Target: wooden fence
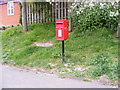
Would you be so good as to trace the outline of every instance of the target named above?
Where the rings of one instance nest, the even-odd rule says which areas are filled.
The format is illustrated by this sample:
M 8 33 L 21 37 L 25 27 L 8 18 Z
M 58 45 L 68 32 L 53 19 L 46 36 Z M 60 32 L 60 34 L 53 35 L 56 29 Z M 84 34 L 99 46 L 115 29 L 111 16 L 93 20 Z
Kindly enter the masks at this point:
M 69 10 L 69 3 L 67 2 L 56 2 L 49 4 L 48 2 L 44 3 L 46 2 L 37 3 L 39 2 L 35 3 L 33 3 L 27 4 L 27 20 L 28 24 L 38 23 L 51 22 L 55 22 L 55 19 L 68 19 L 69 17 L 68 8 Z

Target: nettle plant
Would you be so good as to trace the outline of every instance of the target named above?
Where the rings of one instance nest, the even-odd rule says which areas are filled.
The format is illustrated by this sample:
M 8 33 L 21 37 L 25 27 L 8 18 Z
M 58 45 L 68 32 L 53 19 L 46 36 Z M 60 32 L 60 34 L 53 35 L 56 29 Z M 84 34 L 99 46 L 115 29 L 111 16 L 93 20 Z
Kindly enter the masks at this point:
M 96 3 L 84 4 L 86 3 L 82 4 L 79 4 L 74 7 L 73 8 L 72 24 L 75 31 L 80 32 L 90 32 L 98 30 L 98 28 L 102 28 L 104 27 L 109 29 L 113 31 L 116 31 L 117 29 L 118 21 L 118 17 L 119 13 L 118 12 L 119 8 L 118 7 L 118 3 L 114 2 L 115 3 Z

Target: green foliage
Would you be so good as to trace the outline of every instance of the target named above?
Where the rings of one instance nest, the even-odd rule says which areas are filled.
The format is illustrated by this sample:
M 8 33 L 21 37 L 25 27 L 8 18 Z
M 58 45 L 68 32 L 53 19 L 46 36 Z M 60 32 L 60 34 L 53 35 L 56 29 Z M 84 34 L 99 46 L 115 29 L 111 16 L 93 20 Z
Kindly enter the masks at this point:
M 114 60 L 114 62 L 109 56 L 102 53 L 102 54 L 97 55 L 96 57 L 88 61 L 90 62 L 87 62 L 88 64 L 93 66 L 95 66 L 91 68 L 88 72 L 92 74 L 92 76 L 96 77 L 101 76 L 105 74 L 109 76 L 109 78 L 113 80 L 117 80 L 118 78 L 118 69 L 119 71 L 118 66 L 118 61 Z
M 9 56 L 9 58 L 12 58 L 16 60 L 19 59 L 32 55 L 33 53 L 39 50 L 39 48 L 34 46 L 30 47 L 23 47 L 23 49 L 21 50 L 18 51 L 20 52 L 14 53 L 15 54 L 11 53 L 12 55 Z
M 107 58 L 109 57 L 103 54 L 101 54 L 99 55 L 93 59 L 91 59 L 90 64 L 91 65 L 99 65 L 100 66 L 107 63 L 107 64 L 110 63 L 110 59 Z
M 84 75 L 79 71 L 75 71 L 75 75 L 74 73 L 75 77 L 83 77 Z
M 78 32 L 92 32 L 98 30 L 98 28 L 102 28 L 104 27 L 108 29 L 112 29 L 110 30 L 115 31 L 117 30 L 118 20 L 118 10 L 117 3 L 116 5 L 115 3 L 113 8 L 111 3 L 104 3 L 101 5 L 102 4 L 97 4 L 95 5 L 94 3 L 94 6 L 80 7 L 74 9 L 74 12 L 72 20 L 73 28 Z M 85 9 L 82 9 L 83 8 Z
M 19 3 L 20 9 L 20 13 L 19 22 L 22 26 L 22 5 L 23 4 Z
M 13 28 L 11 28 L 3 34 L 7 35 L 5 36 L 10 36 L 11 37 L 19 35 L 21 33 L 22 33 L 21 29 L 20 31 L 21 27 L 17 27 L 17 26 Z M 10 31 L 9 32 L 9 30 L 10 30 Z

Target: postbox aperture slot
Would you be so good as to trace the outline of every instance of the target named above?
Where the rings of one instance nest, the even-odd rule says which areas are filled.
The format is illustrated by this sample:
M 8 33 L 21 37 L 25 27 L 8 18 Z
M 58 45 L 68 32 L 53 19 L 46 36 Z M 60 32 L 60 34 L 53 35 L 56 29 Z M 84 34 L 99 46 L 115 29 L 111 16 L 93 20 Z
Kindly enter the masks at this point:
M 59 27 L 63 26 L 63 23 L 57 23 L 58 28 Z

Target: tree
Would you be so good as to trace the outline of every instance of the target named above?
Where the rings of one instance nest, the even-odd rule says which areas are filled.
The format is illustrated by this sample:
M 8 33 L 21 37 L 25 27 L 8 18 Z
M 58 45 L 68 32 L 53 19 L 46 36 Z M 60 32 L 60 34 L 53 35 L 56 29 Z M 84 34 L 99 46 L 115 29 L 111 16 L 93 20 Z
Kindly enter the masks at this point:
M 22 4 L 22 20 L 23 30 L 27 32 L 28 31 L 27 24 L 27 19 L 26 6 L 26 2 L 25 1 L 27 0 L 21 2 Z

